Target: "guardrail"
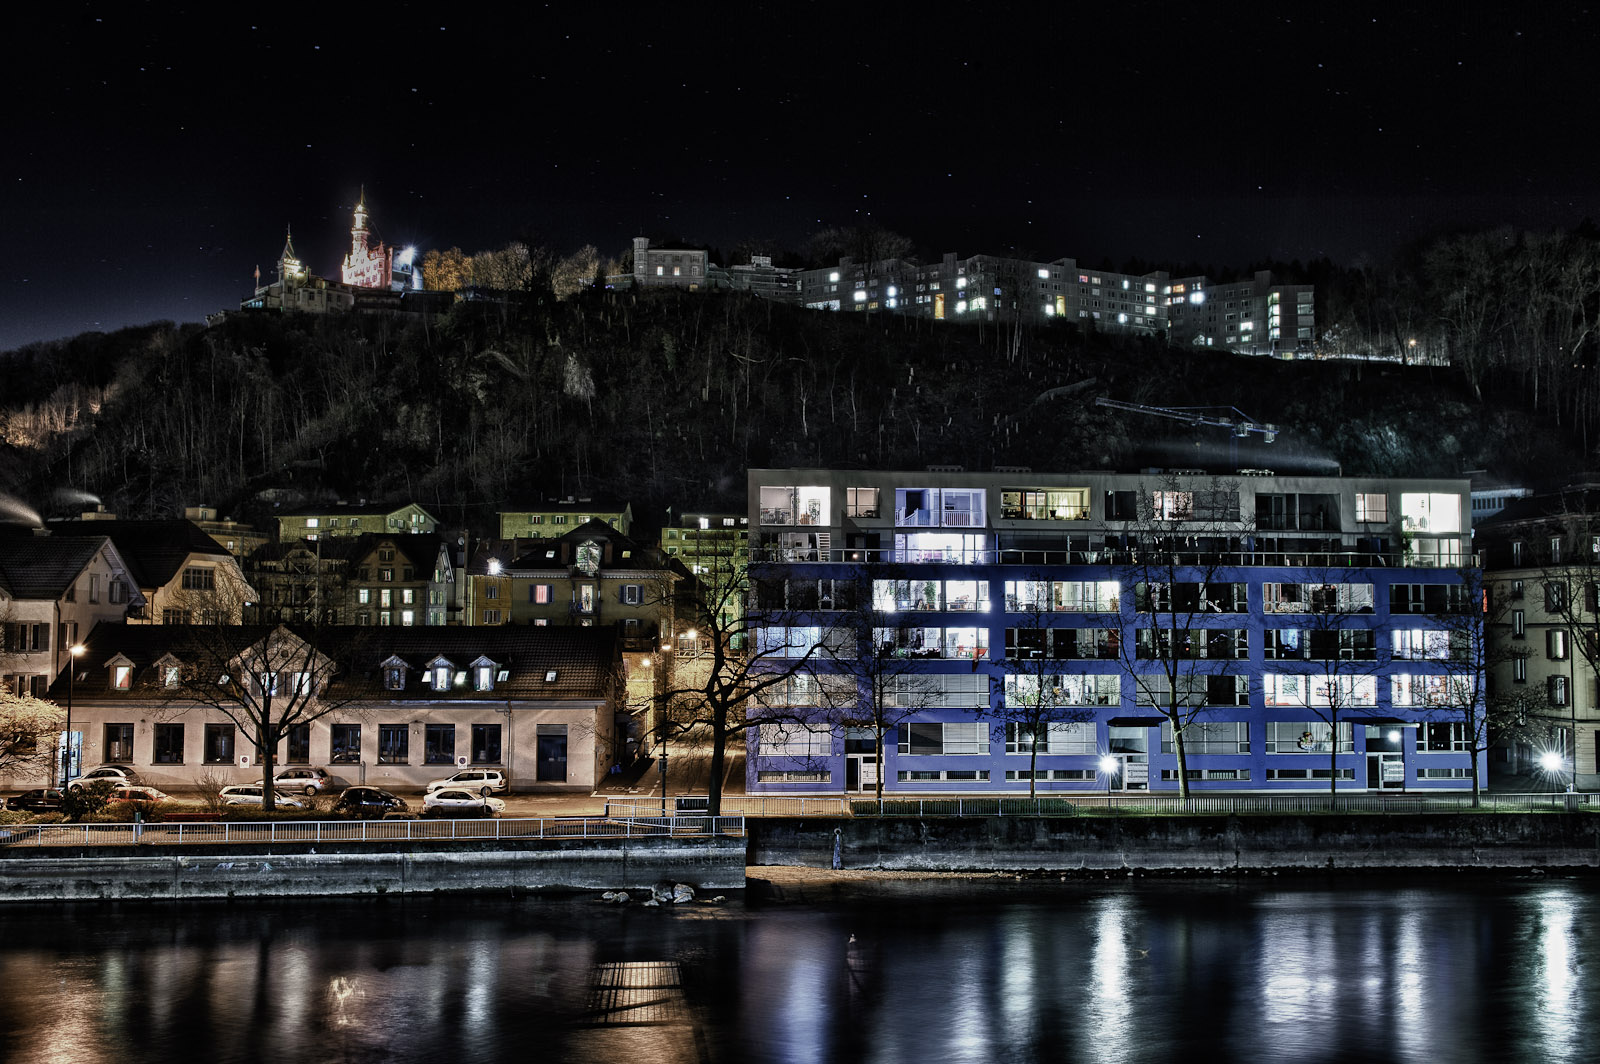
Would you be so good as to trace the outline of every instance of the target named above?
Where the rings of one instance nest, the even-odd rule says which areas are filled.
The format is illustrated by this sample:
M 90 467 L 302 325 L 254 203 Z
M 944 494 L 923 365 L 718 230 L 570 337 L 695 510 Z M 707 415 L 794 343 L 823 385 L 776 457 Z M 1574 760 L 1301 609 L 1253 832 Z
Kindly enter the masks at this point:
M 1600 809 L 1600 794 L 1572 793 L 1539 793 L 1535 794 L 1482 794 L 1475 809 L 1470 795 L 1305 795 L 1176 797 L 1097 795 L 1026 798 L 979 797 L 915 798 L 856 799 L 849 802 L 851 816 L 954 817 L 1104 815 L 1196 815 L 1360 813 L 1365 814 L 1410 814 L 1447 812 L 1576 811 L 1583 808 Z
M 61 824 L 0 828 L 0 846 L 61 846 L 178 845 L 304 842 L 442 842 L 468 840 L 516 840 L 558 838 L 591 838 L 743 836 L 745 831 L 743 816 L 691 816 L 653 817 L 632 816 L 599 818 L 528 818 L 450 820 L 270 821 L 230 821 L 203 823 Z
M 782 817 L 934 817 L 1120 815 L 1199 815 L 1352 813 L 1389 814 L 1474 811 L 1470 794 L 1359 794 L 1332 796 L 1326 794 L 1199 796 L 1185 800 L 1176 796 L 1083 794 L 1024 797 L 978 796 L 924 797 L 886 797 L 881 802 L 867 797 L 724 797 L 722 813 L 743 818 Z M 1600 809 L 1600 794 L 1547 792 L 1543 793 L 1482 793 L 1475 811 L 1574 811 L 1581 808 Z M 661 808 L 661 798 L 608 798 L 607 816 L 640 817 Z M 668 804 L 690 801 L 704 802 L 704 797 L 673 796 Z M 687 811 L 677 805 L 679 815 Z
M 846 797 L 762 797 L 724 796 L 721 803 L 722 815 L 740 817 L 840 817 L 849 815 Z M 663 809 L 660 796 L 652 799 L 643 797 L 607 798 L 605 807 L 607 816 L 636 817 L 650 817 Z M 705 796 L 671 796 L 667 799 L 669 812 L 675 810 L 680 817 L 692 811 L 685 806 L 687 802 L 706 803 Z M 703 810 L 706 806 L 700 803 L 696 808 Z

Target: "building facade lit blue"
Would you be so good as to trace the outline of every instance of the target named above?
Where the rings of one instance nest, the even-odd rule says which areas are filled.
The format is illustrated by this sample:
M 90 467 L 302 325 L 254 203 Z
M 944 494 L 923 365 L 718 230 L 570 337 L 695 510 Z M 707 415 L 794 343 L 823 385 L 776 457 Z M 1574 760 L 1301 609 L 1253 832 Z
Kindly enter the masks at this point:
M 1019 468 L 977 472 L 937 467 L 924 471 L 752 470 L 749 479 L 755 668 L 795 674 L 763 695 L 747 750 L 747 786 L 751 795 L 874 791 L 880 772 L 886 794 L 1177 792 L 1180 741 L 1191 793 L 1315 791 L 1380 792 L 1466 790 L 1483 778 L 1480 633 L 1466 480 L 1280 476 L 1265 472 L 1221 476 L 1192 471 L 1042 474 Z

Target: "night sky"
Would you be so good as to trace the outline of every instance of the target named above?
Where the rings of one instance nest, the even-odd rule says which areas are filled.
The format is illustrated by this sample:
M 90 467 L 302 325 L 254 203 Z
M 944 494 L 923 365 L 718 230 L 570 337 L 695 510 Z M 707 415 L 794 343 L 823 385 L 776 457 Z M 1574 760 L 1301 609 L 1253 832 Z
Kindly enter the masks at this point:
M 1455 227 L 1570 228 L 1600 212 L 1593 110 L 1600 43 L 1596 13 L 1571 5 L 1431 5 L 1421 14 L 1392 5 L 1290 5 L 1074 4 L 879 5 L 789 3 L 726 5 L 560 4 L 509 9 L 451 4 L 258 5 L 247 15 L 206 5 L 72 4 L 10 19 L 0 201 L 0 351 L 34 340 L 161 319 L 196 320 L 247 295 L 257 265 L 269 280 L 288 225 L 313 272 L 336 277 L 358 191 L 364 183 L 377 232 L 391 244 L 484 251 L 527 237 L 567 252 L 587 242 L 617 256 L 635 234 L 673 236 L 726 249 L 752 237 L 797 247 L 816 229 L 871 220 L 908 234 L 924 250 L 1240 266 L 1259 259 L 1383 257 L 1404 242 Z

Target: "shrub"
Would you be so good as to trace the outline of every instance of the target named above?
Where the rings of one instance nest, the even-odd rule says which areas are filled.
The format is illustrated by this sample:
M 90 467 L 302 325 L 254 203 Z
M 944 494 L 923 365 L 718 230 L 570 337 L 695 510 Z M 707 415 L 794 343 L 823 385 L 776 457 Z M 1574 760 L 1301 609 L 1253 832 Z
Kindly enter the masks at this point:
M 92 783 L 65 789 L 63 793 L 63 811 L 69 821 L 79 821 L 100 812 L 107 805 L 114 785 L 108 780 L 99 780 Z

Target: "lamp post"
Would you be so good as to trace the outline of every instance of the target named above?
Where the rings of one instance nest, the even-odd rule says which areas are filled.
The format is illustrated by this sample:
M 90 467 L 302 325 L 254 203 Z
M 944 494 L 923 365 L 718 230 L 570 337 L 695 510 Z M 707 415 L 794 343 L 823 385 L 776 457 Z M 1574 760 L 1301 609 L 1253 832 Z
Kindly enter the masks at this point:
M 73 696 L 75 687 L 76 659 L 86 650 L 82 644 L 75 644 L 69 647 L 69 680 L 61 771 L 60 786 L 65 787 L 70 781 L 72 732 L 71 723 Z

